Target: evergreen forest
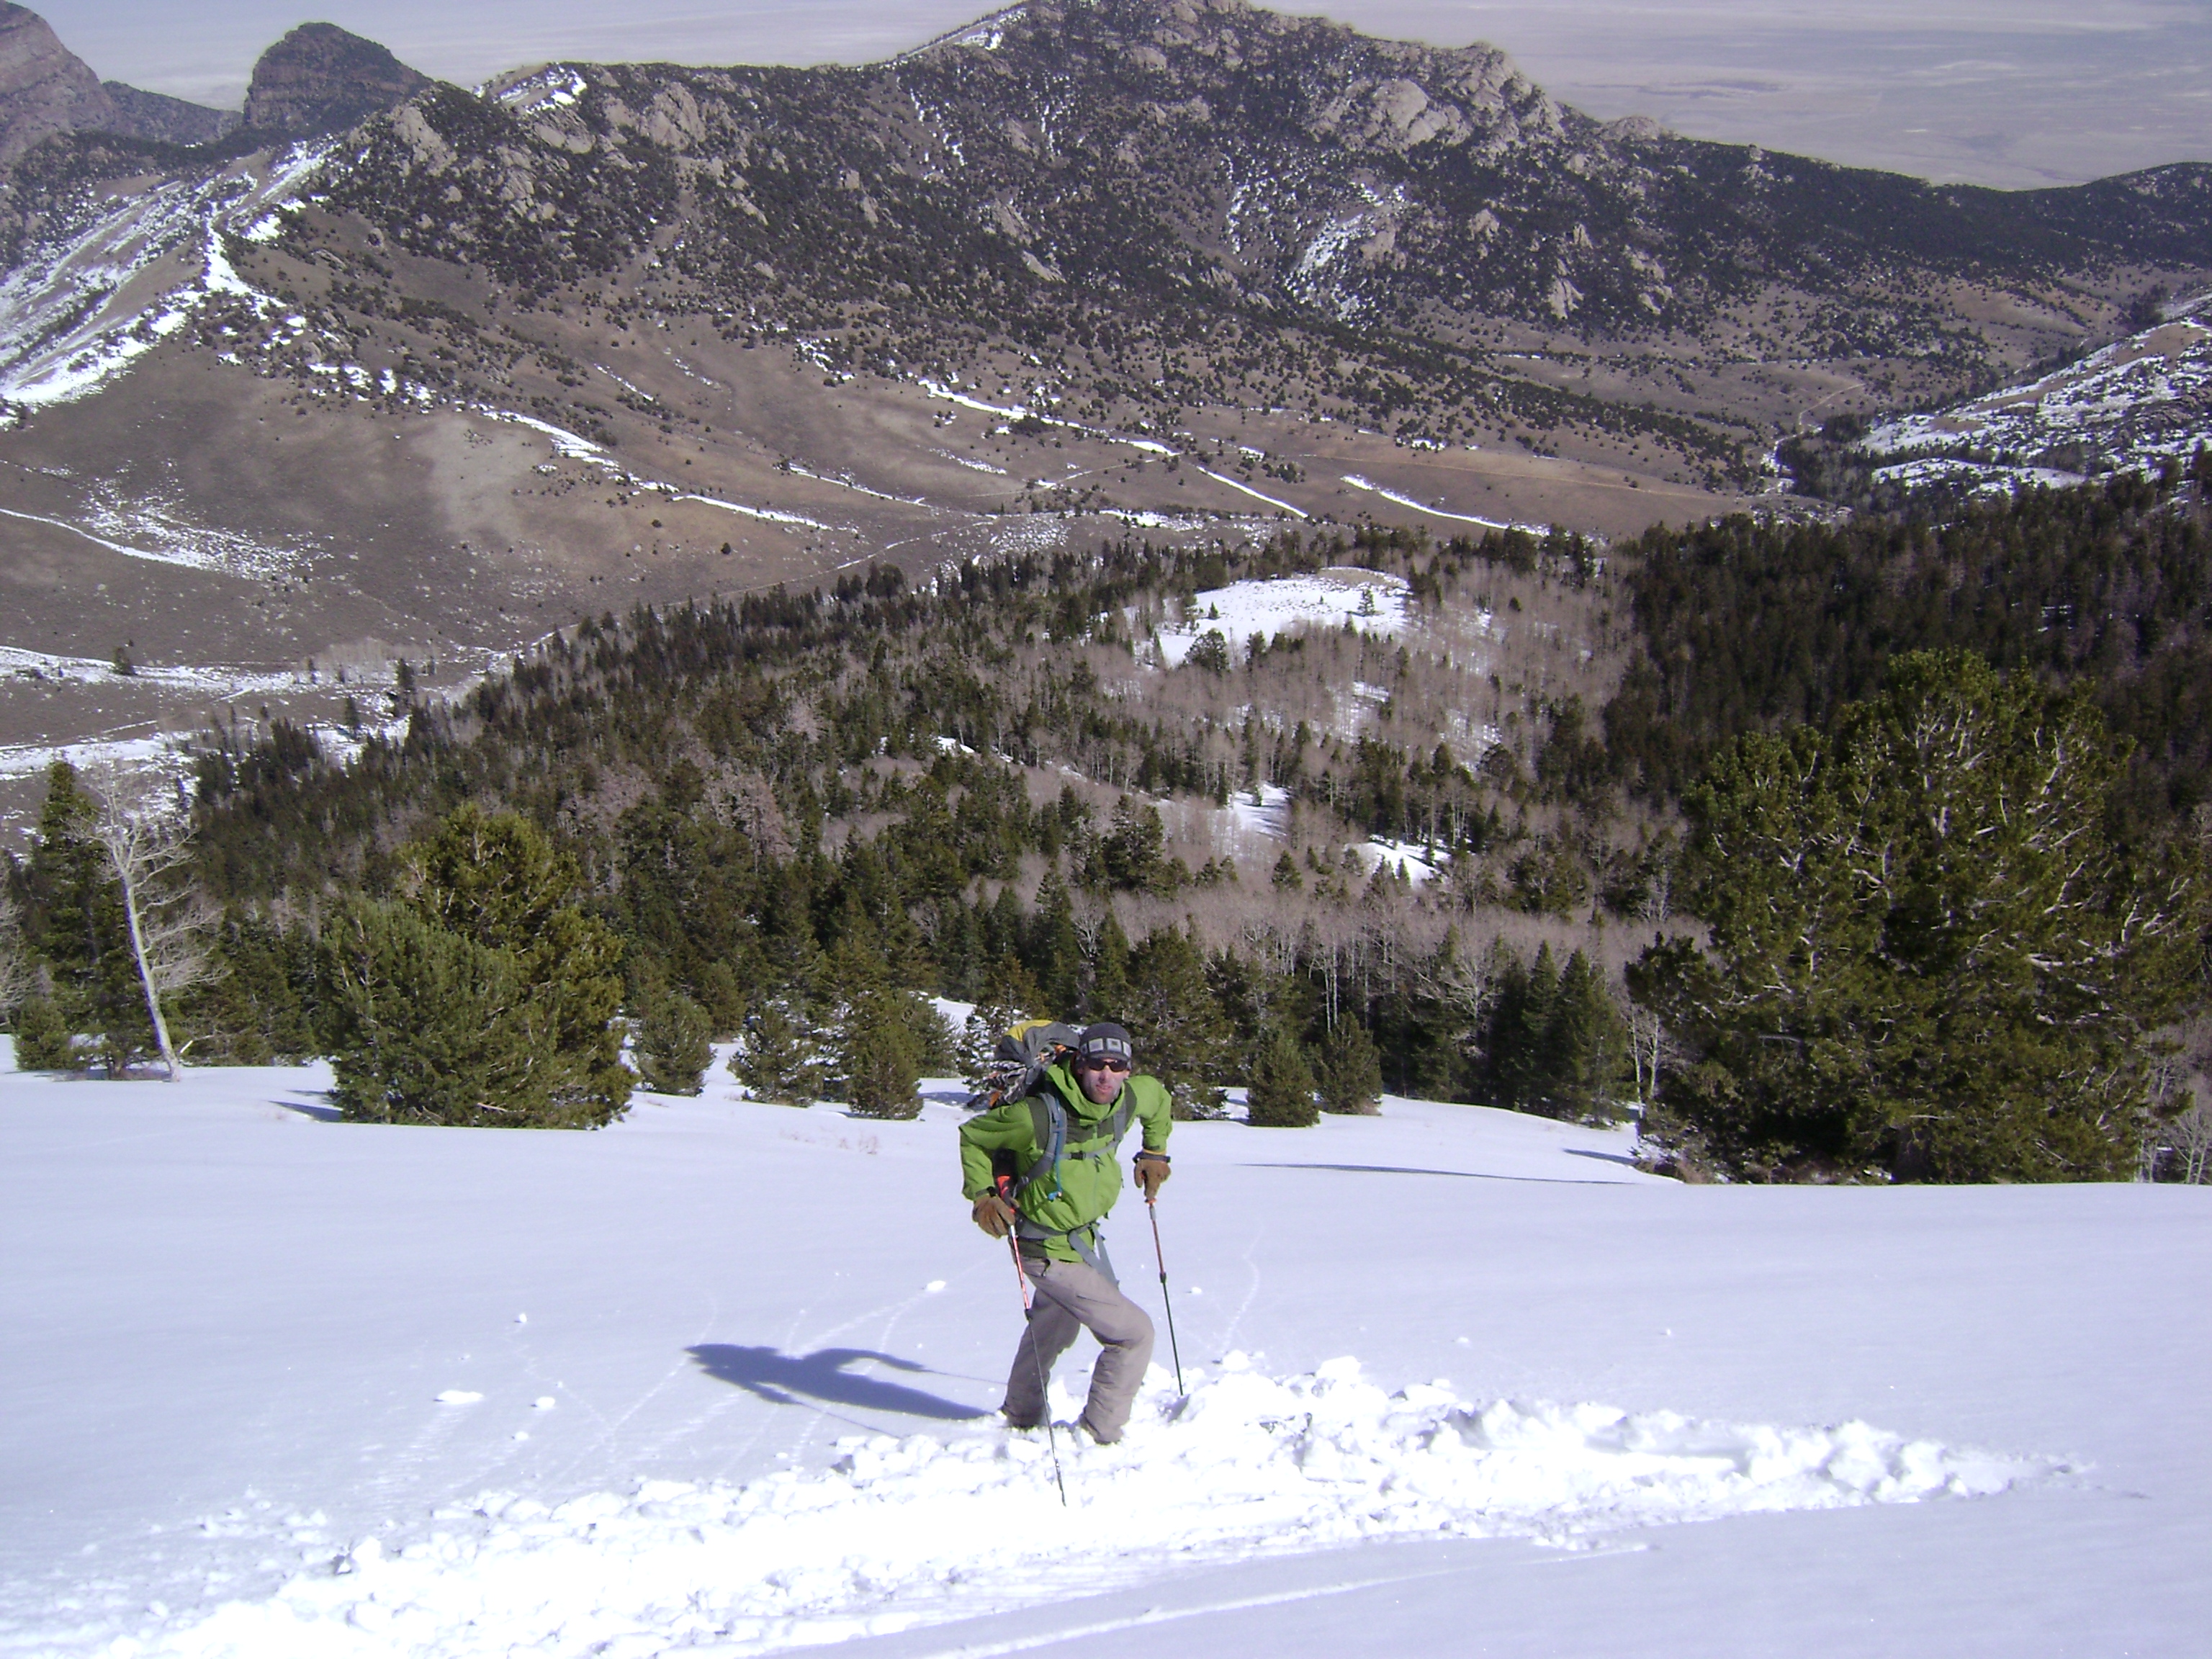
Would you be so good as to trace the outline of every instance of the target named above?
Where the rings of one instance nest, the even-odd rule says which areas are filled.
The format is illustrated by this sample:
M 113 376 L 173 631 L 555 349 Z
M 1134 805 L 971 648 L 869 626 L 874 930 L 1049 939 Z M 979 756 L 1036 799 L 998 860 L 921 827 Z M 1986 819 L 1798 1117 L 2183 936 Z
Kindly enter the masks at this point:
M 373 1121 L 592 1127 L 622 1113 L 634 1086 L 696 1092 L 720 1040 L 755 1097 L 910 1115 L 922 1074 L 982 1073 L 995 1031 L 1021 1015 L 1125 1022 L 1185 1116 L 1219 1115 L 1227 1087 L 1249 1085 L 1253 1122 L 1292 1126 L 1401 1092 L 1601 1122 L 1639 1112 L 1648 1158 L 1690 1179 L 2034 1180 L 2203 1176 L 2206 839 L 2212 820 L 2212 460 L 2158 474 L 1815 526 L 1741 517 L 1601 544 L 1513 530 L 1439 542 L 1405 530 L 1286 532 L 1261 544 L 1164 547 L 1139 539 L 946 568 L 922 583 L 876 564 L 816 592 L 769 591 L 593 620 L 546 639 L 456 703 L 419 699 L 409 674 L 341 732 L 234 717 L 193 744 L 173 801 L 132 801 L 118 780 L 55 765 L 33 845 L 5 870 L 0 986 L 21 1065 L 108 1069 L 331 1057 L 344 1115 Z M 1241 638 L 1207 624 L 1222 589 L 1295 576 L 1366 586 L 1362 617 Z M 141 867 L 114 851 L 158 818 L 167 854 Z M 971 1030 L 951 1030 L 929 998 L 976 1004 Z

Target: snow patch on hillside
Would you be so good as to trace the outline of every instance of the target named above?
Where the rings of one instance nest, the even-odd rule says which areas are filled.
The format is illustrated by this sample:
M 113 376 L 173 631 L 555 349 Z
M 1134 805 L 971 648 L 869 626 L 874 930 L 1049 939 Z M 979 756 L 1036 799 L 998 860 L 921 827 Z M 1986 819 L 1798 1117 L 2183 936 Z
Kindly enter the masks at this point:
M 1520 530 L 1538 535 L 1547 535 L 1552 526 L 1512 520 L 1499 520 L 1480 516 L 1453 513 L 1374 483 L 1361 474 L 1341 475 L 1345 483 L 1375 495 L 1395 504 L 1416 510 L 1430 517 L 1497 530 Z
M 2063 487 L 2100 471 L 2148 471 L 2166 459 L 2186 457 L 2212 440 L 2212 329 L 2186 314 L 2203 306 L 2203 300 L 2185 302 L 2169 320 L 2028 383 L 2003 389 L 1935 413 L 1899 416 L 1872 429 L 1859 447 L 1880 463 L 1875 476 L 1906 486 L 1951 485 L 1978 494 L 2001 494 L 2039 484 Z
M 1419 844 L 1376 836 L 1355 849 L 1370 878 L 1376 869 L 1387 867 L 1393 875 L 1401 877 L 1412 885 L 1420 886 L 1436 878 L 1443 868 L 1434 848 Z
M 563 108 L 572 106 L 588 92 L 588 83 L 566 64 L 555 64 L 501 88 L 494 95 L 519 116 L 535 113 L 547 107 Z M 483 97 L 495 83 L 487 82 L 474 88 L 476 96 Z
M 252 693 L 276 693 L 296 688 L 307 677 L 293 669 L 270 670 L 228 665 L 135 665 L 128 678 L 146 685 L 205 697 L 235 698 Z M 99 684 L 123 678 L 111 660 L 44 653 L 0 646 L 0 676 L 25 678 L 59 683 Z
M 1286 789 L 1271 783 L 1261 783 L 1247 794 L 1243 791 L 1232 794 L 1224 813 L 1241 834 L 1282 842 L 1288 839 L 1291 799 Z
M 1207 477 L 1301 520 L 1310 517 L 1306 513 L 1290 503 L 1261 491 L 1235 479 L 1202 466 L 1198 466 L 1194 469 Z
M 243 533 L 197 524 L 178 517 L 173 504 L 152 501 L 123 501 L 110 495 L 88 508 L 88 526 L 53 516 L 0 507 L 0 517 L 46 526 L 123 556 L 228 574 L 258 580 L 288 574 L 310 557 L 315 550 L 306 546 L 273 546 Z
M 1060 1502 L 1051 1448 L 1035 1432 L 848 1437 L 828 1469 L 782 1471 L 743 1484 L 658 1480 L 557 1504 L 496 1491 L 436 1512 L 434 1528 L 392 1547 L 375 1535 L 292 1579 L 267 1601 L 229 1603 L 196 1621 L 110 1644 L 111 1659 L 291 1659 L 298 1654 L 405 1653 L 423 1659 L 514 1654 L 643 1653 L 702 1646 L 732 1656 L 879 1634 L 1106 1590 L 1177 1562 L 1238 1559 L 1395 1536 L 1522 1537 L 1568 1545 L 1610 1531 L 1758 1513 L 1989 1496 L 2063 1470 L 2053 1461 L 1953 1449 L 1857 1423 L 1799 1428 L 1693 1421 L 1665 1411 L 1630 1414 L 1602 1406 L 1463 1401 L 1440 1383 L 1386 1393 L 1348 1357 L 1284 1379 L 1267 1376 L 1235 1353 L 1182 1399 L 1156 1366 L 1124 1443 L 1103 1449 L 1064 1427 L 1057 1436 L 1068 1502 Z
M 321 167 L 333 148 L 329 142 L 286 150 L 263 179 L 238 166 L 194 184 L 172 182 L 136 195 L 112 197 L 86 219 L 33 247 L 0 284 L 0 396 L 31 408 L 71 401 L 97 390 L 183 326 L 200 303 L 218 294 L 246 299 L 261 311 L 278 305 L 240 279 L 222 251 L 224 234 L 250 236 Z
M 176 750 L 187 734 L 176 732 L 57 745 L 29 744 L 0 746 L 0 780 L 35 776 L 46 772 L 56 761 L 67 761 L 77 768 L 104 762 L 114 763 L 131 774 L 158 769 L 180 775 L 186 769 Z M 30 824 L 20 826 L 26 834 L 31 831 Z
M 1313 574 L 1242 581 L 1197 593 L 1186 605 L 1183 619 L 1158 635 L 1163 665 L 1178 666 L 1206 632 L 1219 631 L 1238 655 L 1254 633 L 1273 637 L 1303 626 L 1341 627 L 1347 623 L 1362 633 L 1395 636 L 1406 627 L 1407 587 L 1401 577 L 1353 568 L 1334 568 Z

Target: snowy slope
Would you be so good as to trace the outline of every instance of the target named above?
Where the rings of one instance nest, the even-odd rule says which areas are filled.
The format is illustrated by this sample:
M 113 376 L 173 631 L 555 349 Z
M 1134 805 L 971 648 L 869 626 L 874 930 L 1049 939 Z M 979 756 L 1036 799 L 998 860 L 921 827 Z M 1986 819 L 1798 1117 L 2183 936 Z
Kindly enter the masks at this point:
M 1870 430 L 1859 447 L 1879 463 L 1876 476 L 1909 486 L 1943 484 L 1986 493 L 2040 484 L 2063 486 L 2081 483 L 2091 471 L 2148 471 L 2212 441 L 2212 293 L 2174 308 L 2172 319 L 2027 384 L 2002 389 L 1936 413 L 1905 416 Z
M 222 247 L 226 234 L 260 242 L 274 235 L 276 213 L 294 203 L 331 153 L 327 143 L 295 146 L 271 158 L 247 158 L 194 183 L 167 181 L 140 191 L 120 189 L 100 192 L 76 222 L 50 228 L 0 283 L 0 398 L 32 407 L 75 400 L 97 390 L 187 322 L 198 307 L 219 295 L 243 301 L 284 335 L 297 335 L 305 321 L 270 295 L 258 293 L 238 276 Z
M 1678 1188 L 1627 1168 L 1622 1136 L 1472 1109 L 1389 1101 L 1385 1115 L 1297 1132 L 1180 1125 L 1162 1213 L 1190 1401 L 1157 1375 L 1127 1443 L 1111 1452 L 1060 1444 L 1073 1507 L 1059 1509 L 1046 1445 L 988 1422 L 1018 1317 L 1011 1267 L 958 1201 L 947 1103 L 905 1125 L 736 1102 L 726 1080 L 694 1102 L 643 1097 L 627 1122 L 596 1135 L 372 1128 L 330 1123 L 314 1068 L 195 1073 L 177 1087 L 0 1076 L 0 1653 L 363 1654 L 754 1652 L 845 1638 L 869 1653 L 1107 1652 L 2183 1653 L 2201 1629 L 2192 1580 L 2212 1537 L 2212 1457 L 2186 1432 L 2212 1337 L 2183 1264 L 2207 1260 L 2212 1212 L 2201 1188 L 1769 1190 Z M 1114 1234 L 1131 1293 L 1158 1309 L 1141 1211 Z

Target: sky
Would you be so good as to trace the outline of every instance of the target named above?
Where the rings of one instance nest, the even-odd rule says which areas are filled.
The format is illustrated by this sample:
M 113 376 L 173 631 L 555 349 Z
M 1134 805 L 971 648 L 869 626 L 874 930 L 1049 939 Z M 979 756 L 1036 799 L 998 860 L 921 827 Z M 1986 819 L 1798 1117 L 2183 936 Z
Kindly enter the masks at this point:
M 1555 96 L 1601 118 L 1650 114 L 1682 133 L 1954 180 L 2014 188 L 2069 183 L 2179 160 L 2212 161 L 2212 0 L 1831 0 L 1819 6 L 1770 0 L 1338 0 L 1319 11 L 1371 33 L 1453 46 L 1484 40 L 1504 49 Z M 254 58 L 289 27 L 313 17 L 380 40 L 418 70 L 466 86 L 507 68 L 550 59 L 672 61 L 691 64 L 868 62 L 916 45 L 989 10 L 988 0 L 645 0 L 617 9 L 590 0 L 324 0 L 304 14 L 298 0 L 48 0 L 34 6 L 102 76 L 216 106 L 239 106 Z

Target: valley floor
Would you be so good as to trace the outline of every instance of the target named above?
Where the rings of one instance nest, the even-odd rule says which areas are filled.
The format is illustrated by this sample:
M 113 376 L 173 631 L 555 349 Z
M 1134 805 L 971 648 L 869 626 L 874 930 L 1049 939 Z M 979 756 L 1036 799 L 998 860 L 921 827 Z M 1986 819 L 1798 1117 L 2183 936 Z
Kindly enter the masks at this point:
M 2212 1192 L 2180 1187 L 1850 1189 L 1686 1188 L 1637 1173 L 1625 1136 L 1482 1109 L 1389 1099 L 1382 1115 L 1292 1132 L 1182 1124 L 1160 1212 L 1190 1400 L 1178 1404 L 1166 1344 L 1127 1442 L 1109 1451 L 1059 1442 L 1071 1507 L 1059 1507 L 1047 1445 L 990 1419 L 1019 1320 L 1012 1270 L 958 1199 L 951 1085 L 908 1125 L 745 1103 L 720 1071 L 697 1100 L 641 1096 L 625 1122 L 596 1135 L 371 1127 L 331 1122 L 321 1068 L 194 1072 L 178 1086 L 0 1075 L 0 1655 L 749 1654 L 836 1639 L 863 1654 L 1926 1655 L 2179 1654 L 2203 1649 L 2202 1564 L 2212 1557 L 2212 1451 L 2195 1429 L 2211 1346 Z M 1126 1205 L 1113 1238 L 1130 1293 L 1157 1313 L 1160 1297 L 1142 1213 Z M 1093 1348 L 1085 1338 L 1058 1379 L 1079 1384 Z

